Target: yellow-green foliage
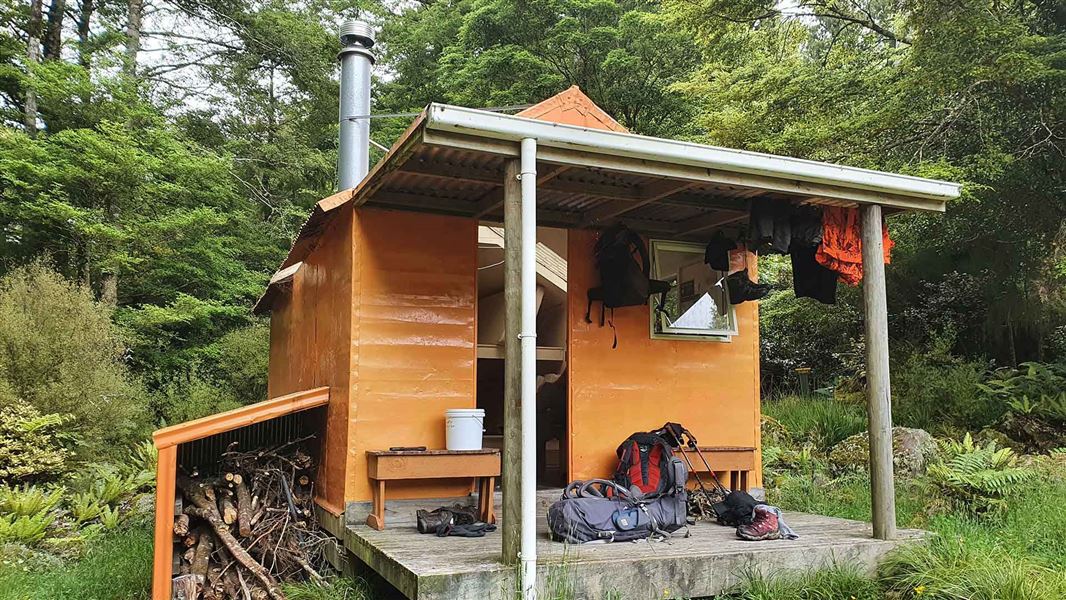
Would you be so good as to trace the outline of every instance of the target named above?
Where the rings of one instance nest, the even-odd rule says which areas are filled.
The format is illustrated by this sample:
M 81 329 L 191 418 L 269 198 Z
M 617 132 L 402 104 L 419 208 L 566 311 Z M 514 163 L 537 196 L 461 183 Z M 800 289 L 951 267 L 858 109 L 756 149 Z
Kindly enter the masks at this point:
M 90 291 L 65 280 L 42 262 L 12 270 L 0 280 L 0 376 L 14 397 L 32 406 L 42 414 L 70 414 L 76 417 L 64 426 L 79 436 L 78 453 L 84 457 L 110 454 L 113 449 L 124 445 L 133 434 L 140 434 L 146 422 L 145 395 L 128 375 L 123 359 L 123 347 L 108 308 L 95 302 Z
M 70 452 L 64 447 L 60 428 L 71 419 L 57 414 L 42 414 L 30 405 L 12 398 L 4 389 L 0 389 L 0 479 L 9 481 L 55 475 L 67 469 Z M 10 391 L 4 382 L 0 379 L 0 387 Z
M 128 464 L 129 468 L 135 472 L 144 472 L 154 475 L 156 469 L 158 458 L 158 451 L 151 439 L 135 444 L 129 455 Z
M 54 516 L 46 512 L 42 512 L 33 516 L 19 516 L 12 514 L 0 515 L 0 542 L 12 542 L 30 545 L 35 544 L 43 539 L 54 520 Z
M 1019 466 L 1017 456 L 1011 448 L 998 448 L 993 440 L 982 446 L 975 443 L 968 432 L 962 441 L 948 441 L 943 443 L 944 459 L 928 468 L 928 473 L 932 482 L 937 485 L 952 503 L 978 514 L 1001 511 L 1005 506 L 1006 498 L 1020 489 L 1024 484 L 1035 476 L 1035 471 L 1031 468 Z
M 126 474 L 111 465 L 98 465 L 93 472 L 94 479 L 88 492 L 102 505 L 114 505 L 125 497 L 134 494 L 147 485 L 152 480 L 152 474 L 144 471 L 136 471 Z
M 80 524 L 90 521 L 99 517 L 106 503 L 101 503 L 93 493 L 89 492 L 83 492 L 73 495 L 70 499 L 67 506 L 75 521 Z
M 58 488 L 48 491 L 38 486 L 27 485 L 20 487 L 0 487 L 0 514 L 19 516 L 35 516 L 49 511 L 59 504 L 62 498 L 63 490 Z
M 123 521 L 124 514 L 117 508 L 107 506 L 103 506 L 99 515 L 100 523 L 105 530 L 112 530 L 117 528 Z

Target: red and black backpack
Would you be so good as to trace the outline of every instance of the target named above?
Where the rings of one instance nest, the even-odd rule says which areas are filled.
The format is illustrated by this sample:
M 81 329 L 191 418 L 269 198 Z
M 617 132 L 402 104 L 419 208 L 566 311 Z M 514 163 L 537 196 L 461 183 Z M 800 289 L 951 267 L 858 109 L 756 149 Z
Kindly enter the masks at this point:
M 614 482 L 628 490 L 638 489 L 645 497 L 656 497 L 673 493 L 676 485 L 674 459 L 672 448 L 663 437 L 654 433 L 641 432 L 632 434 L 619 446 L 616 452 L 619 460 L 614 476 Z

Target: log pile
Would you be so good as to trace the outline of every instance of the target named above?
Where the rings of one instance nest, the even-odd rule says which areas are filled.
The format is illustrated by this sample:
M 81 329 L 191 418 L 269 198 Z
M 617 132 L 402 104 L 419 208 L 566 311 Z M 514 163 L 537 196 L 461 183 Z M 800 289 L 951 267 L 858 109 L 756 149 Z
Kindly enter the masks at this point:
M 176 483 L 181 495 L 181 507 L 174 522 L 175 554 L 180 563 L 174 570 L 174 597 L 183 600 L 284 600 L 279 583 L 311 579 L 321 582 L 320 570 L 324 562 L 323 551 L 329 537 L 318 529 L 312 499 L 313 460 L 301 449 L 305 438 L 279 447 L 239 453 L 232 445 L 221 457 L 219 473 L 211 476 L 178 473 Z

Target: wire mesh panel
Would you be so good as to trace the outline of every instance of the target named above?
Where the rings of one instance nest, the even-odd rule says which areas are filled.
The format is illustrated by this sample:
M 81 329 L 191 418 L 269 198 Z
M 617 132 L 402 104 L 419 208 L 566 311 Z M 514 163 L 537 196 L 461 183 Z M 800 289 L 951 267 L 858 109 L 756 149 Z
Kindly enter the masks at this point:
M 303 440 L 301 446 L 317 460 L 319 453 L 325 415 L 325 407 L 288 414 L 265 421 L 181 444 L 178 448 L 178 467 L 188 473 L 196 472 L 202 475 L 216 474 L 223 454 L 228 451 L 246 452 L 262 448 L 271 448 Z

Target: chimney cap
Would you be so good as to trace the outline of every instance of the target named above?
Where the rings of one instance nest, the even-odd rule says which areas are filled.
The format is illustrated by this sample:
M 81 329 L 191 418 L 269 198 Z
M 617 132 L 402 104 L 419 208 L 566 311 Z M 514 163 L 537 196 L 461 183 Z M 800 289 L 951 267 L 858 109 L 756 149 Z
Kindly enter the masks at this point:
M 371 48 L 375 42 L 374 32 L 371 26 L 367 22 L 360 20 L 349 20 L 342 24 L 339 30 L 339 37 L 342 45 L 350 45 L 354 43 L 358 43 L 366 48 Z

